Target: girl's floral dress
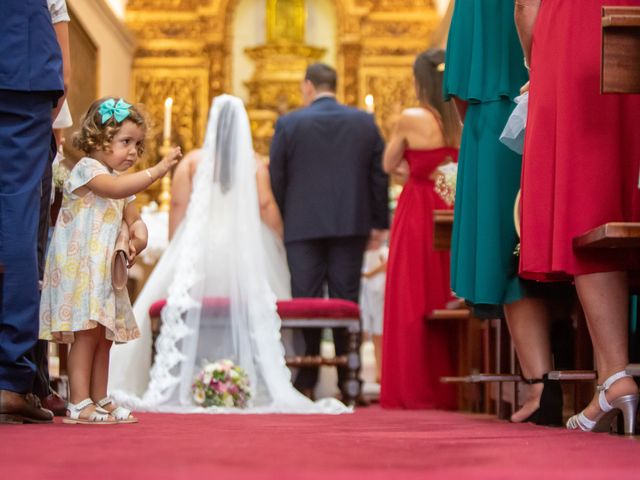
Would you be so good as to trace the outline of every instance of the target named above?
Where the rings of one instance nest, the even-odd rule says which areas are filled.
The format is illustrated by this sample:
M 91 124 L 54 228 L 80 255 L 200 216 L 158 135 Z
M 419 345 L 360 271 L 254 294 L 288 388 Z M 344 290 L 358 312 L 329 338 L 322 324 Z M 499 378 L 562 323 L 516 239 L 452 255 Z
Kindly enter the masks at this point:
M 126 342 L 140 336 L 127 291 L 115 292 L 111 282 L 111 262 L 125 207 L 134 197 L 119 200 L 101 197 L 90 191 L 81 197 L 73 193 L 98 175 L 117 175 L 95 159 L 85 156 L 75 166 L 64 184 L 62 204 L 47 255 L 40 309 L 40 338 L 61 343 L 73 343 L 75 332 L 95 328 L 100 324 L 106 328 L 106 338 L 119 343 Z

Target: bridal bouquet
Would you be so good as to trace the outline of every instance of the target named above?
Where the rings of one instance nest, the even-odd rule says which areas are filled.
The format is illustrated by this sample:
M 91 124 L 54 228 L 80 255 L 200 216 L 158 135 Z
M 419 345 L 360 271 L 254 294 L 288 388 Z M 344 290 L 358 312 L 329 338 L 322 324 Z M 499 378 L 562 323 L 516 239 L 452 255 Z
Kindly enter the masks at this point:
M 203 407 L 209 407 L 213 406 L 222 407 L 232 407 L 245 408 L 251 396 L 249 381 L 247 374 L 241 367 L 236 365 L 230 360 L 226 359 L 205 365 L 196 377 L 192 387 L 193 398 L 196 404 Z
M 435 184 L 435 192 L 449 205 L 453 205 L 456 193 L 457 171 L 457 163 L 451 162 L 437 168 L 439 174 Z

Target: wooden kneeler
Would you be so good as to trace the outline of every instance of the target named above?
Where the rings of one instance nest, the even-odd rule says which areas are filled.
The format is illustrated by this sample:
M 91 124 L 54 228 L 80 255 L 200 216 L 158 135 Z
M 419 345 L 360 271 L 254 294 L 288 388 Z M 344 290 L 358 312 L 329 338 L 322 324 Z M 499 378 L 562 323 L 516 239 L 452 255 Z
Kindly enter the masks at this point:
M 290 300 L 282 300 L 277 302 L 278 313 L 282 322 L 282 328 L 313 328 L 317 329 L 332 328 L 344 328 L 347 332 L 348 337 L 347 354 L 331 358 L 326 358 L 319 356 L 295 356 L 286 358 L 287 365 L 291 367 L 300 367 L 339 366 L 346 367 L 348 376 L 341 388 L 345 396 L 344 401 L 347 405 L 353 406 L 361 393 L 361 384 L 358 377 L 361 364 L 360 354 L 361 336 L 361 327 L 360 310 L 358 304 L 350 301 L 339 299 L 307 298 L 295 298 Z
M 496 413 L 501 419 L 504 415 L 502 400 L 502 384 L 506 382 L 517 382 L 521 380 L 521 376 L 511 373 L 476 373 L 480 367 L 486 371 L 491 369 L 491 358 L 495 363 L 494 367 L 499 371 L 503 368 L 504 360 L 502 353 L 504 340 L 501 327 L 501 320 L 487 320 L 482 322 L 484 329 L 483 340 L 481 344 L 482 353 L 477 352 L 477 346 L 473 346 L 473 322 L 479 322 L 472 316 L 469 308 L 443 309 L 434 310 L 426 320 L 428 322 L 456 322 L 458 334 L 458 376 L 441 377 L 442 383 L 452 383 L 464 385 L 476 385 L 488 383 L 498 383 L 498 389 L 496 401 Z M 466 398 L 462 391 L 459 391 L 459 404 L 462 409 L 478 410 L 472 403 L 477 403 Z M 495 332 L 493 342 L 491 342 L 489 330 L 493 325 Z M 485 395 L 485 405 L 489 402 L 488 391 Z M 511 371 L 515 368 L 512 364 Z M 489 411 L 487 406 L 484 411 Z M 478 396 L 477 392 L 473 396 Z

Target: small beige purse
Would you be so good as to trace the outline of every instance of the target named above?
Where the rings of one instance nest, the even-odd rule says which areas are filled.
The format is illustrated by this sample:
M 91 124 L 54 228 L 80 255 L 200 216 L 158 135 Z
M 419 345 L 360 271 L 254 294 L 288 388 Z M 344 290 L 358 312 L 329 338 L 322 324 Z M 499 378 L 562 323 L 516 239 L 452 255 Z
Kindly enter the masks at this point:
M 116 240 L 114 253 L 112 259 L 111 271 L 112 275 L 112 285 L 115 291 L 118 292 L 122 291 L 127 287 L 128 273 L 129 236 L 128 225 L 123 220 L 121 227 L 120 232 Z

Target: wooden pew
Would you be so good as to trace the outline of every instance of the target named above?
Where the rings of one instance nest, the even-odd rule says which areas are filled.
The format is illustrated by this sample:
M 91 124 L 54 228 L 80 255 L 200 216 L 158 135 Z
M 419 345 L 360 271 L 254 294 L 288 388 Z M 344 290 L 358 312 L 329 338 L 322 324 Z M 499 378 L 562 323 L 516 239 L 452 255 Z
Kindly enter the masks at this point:
M 434 210 L 434 248 L 437 250 L 449 250 L 451 245 L 453 221 L 453 210 Z
M 590 249 L 597 248 L 633 248 L 640 249 L 640 223 L 611 222 L 602 225 L 587 232 L 573 239 L 573 247 L 579 249 L 586 248 Z
M 640 93 L 640 7 L 605 7 L 602 12 L 602 39 L 601 89 L 602 93 Z

